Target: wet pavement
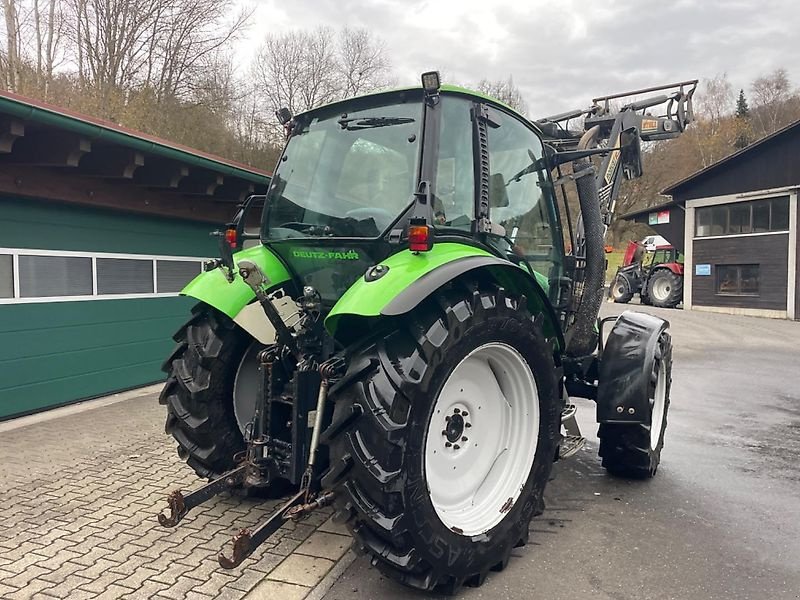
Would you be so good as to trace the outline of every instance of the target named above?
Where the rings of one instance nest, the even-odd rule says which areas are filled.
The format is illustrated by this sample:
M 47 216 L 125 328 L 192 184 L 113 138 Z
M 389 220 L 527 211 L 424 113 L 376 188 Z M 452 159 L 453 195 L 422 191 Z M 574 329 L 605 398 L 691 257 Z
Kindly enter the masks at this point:
M 574 457 L 557 464 L 546 494 L 547 512 L 531 522 L 532 545 L 516 550 L 506 571 L 492 574 L 481 588 L 466 589 L 457 596 L 466 599 L 669 599 L 691 600 L 800 599 L 800 322 L 646 308 L 671 321 L 675 348 L 672 399 L 661 466 L 655 479 L 644 482 L 630 482 L 608 476 L 599 464 L 593 403 L 579 400 L 579 419 L 588 445 Z M 325 596 L 326 600 L 424 598 L 435 596 L 413 592 L 381 577 L 364 556 L 355 561 Z M 605 304 L 604 314 L 620 312 L 623 307 Z

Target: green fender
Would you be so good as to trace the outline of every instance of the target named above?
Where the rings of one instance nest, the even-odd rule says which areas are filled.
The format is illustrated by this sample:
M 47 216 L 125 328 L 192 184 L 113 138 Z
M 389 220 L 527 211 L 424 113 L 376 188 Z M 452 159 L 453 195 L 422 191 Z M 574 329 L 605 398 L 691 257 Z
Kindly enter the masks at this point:
M 371 328 L 379 317 L 391 317 L 407 313 L 432 293 L 453 279 L 467 272 L 479 269 L 485 272 L 501 286 L 519 295 L 525 295 L 532 315 L 544 314 L 544 335 L 557 338 L 557 345 L 563 349 L 563 340 L 557 318 L 547 297 L 548 280 L 536 271 L 532 274 L 525 269 L 474 246 L 452 242 L 434 244 L 429 252 L 414 253 L 406 249 L 389 257 L 377 266 L 386 269 L 380 277 L 369 277 L 374 268 L 356 281 L 339 300 L 325 319 L 325 326 L 329 333 L 344 343 L 353 341 Z
M 199 275 L 182 290 L 180 294 L 195 298 L 215 308 L 234 320 L 241 310 L 251 302 L 255 296 L 251 289 L 236 272 L 233 282 L 229 283 L 221 269 L 215 269 Z M 290 280 L 290 274 L 282 262 L 267 247 L 260 245 L 235 253 L 233 257 L 235 264 L 244 259 L 254 262 L 270 280 L 273 286 Z

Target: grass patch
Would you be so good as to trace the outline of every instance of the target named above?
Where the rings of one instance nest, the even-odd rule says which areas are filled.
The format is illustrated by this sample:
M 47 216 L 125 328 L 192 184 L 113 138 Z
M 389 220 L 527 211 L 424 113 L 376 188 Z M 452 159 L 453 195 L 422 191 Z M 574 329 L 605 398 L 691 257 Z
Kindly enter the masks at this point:
M 606 273 L 606 283 L 611 282 L 617 271 L 618 267 L 622 264 L 624 257 L 624 251 L 615 251 L 605 255 L 608 262 Z

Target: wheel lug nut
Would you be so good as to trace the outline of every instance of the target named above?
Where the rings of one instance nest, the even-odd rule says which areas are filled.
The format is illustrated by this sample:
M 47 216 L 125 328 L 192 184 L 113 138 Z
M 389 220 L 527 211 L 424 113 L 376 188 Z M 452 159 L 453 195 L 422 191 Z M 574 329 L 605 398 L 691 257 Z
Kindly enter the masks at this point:
M 446 416 L 445 419 L 446 422 L 449 422 L 451 418 L 450 416 Z
M 472 426 L 470 422 L 466 422 L 465 425 L 466 428 L 470 428 Z
M 453 446 L 454 450 L 459 450 L 460 448 L 461 447 L 457 444 L 456 444 Z
M 452 445 L 449 441 L 447 442 L 445 442 L 445 447 L 451 447 Z
M 468 440 L 469 439 L 465 436 L 462 436 L 461 441 L 463 442 L 467 442 Z
M 446 436 L 447 435 L 447 431 L 445 430 L 444 429 L 441 433 L 441 434 Z
M 463 417 L 467 417 L 469 413 L 467 411 L 463 411 L 465 412 L 461 413 Z
M 460 414 L 461 412 L 459 408 L 455 408 L 454 410 L 454 414 Z

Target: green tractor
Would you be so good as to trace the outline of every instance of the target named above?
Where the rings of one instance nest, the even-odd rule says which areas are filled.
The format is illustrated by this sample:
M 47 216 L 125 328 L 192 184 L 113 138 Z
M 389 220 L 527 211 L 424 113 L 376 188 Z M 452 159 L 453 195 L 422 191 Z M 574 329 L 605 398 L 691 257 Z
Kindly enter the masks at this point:
M 217 493 L 239 489 L 290 496 L 266 522 L 235 535 L 232 554 L 219 556 L 221 567 L 236 567 L 287 520 L 299 520 L 317 508 L 332 504 L 336 518 L 349 526 L 357 545 L 390 578 L 417 589 L 454 592 L 462 585 L 481 585 L 489 571 L 504 569 L 513 548 L 527 543 L 530 518 L 544 510 L 543 495 L 554 461 L 575 453 L 583 445 L 570 396 L 596 400 L 602 465 L 613 474 L 647 479 L 656 473 L 664 440 L 671 379 L 671 344 L 667 321 L 635 311 L 598 322 L 605 275 L 604 238 L 622 179 L 641 176 L 641 142 L 678 136 L 692 119 L 693 81 L 595 99 L 590 107 L 532 122 L 494 98 L 440 83 L 437 72 L 423 74 L 421 86 L 344 100 L 297 115 L 277 112 L 288 137 L 265 197 L 250 197 L 220 236 L 221 256 L 182 292 L 199 301 L 190 320 L 175 335 L 177 346 L 164 365 L 169 377 L 159 400 L 167 409 L 166 431 L 178 441 L 178 453 L 208 483 L 194 492 L 169 494 L 170 513 L 158 515 L 163 526 L 175 526 L 191 509 Z M 581 215 L 570 216 L 564 187 L 576 185 Z M 612 108 L 610 101 L 651 92 L 660 94 Z

